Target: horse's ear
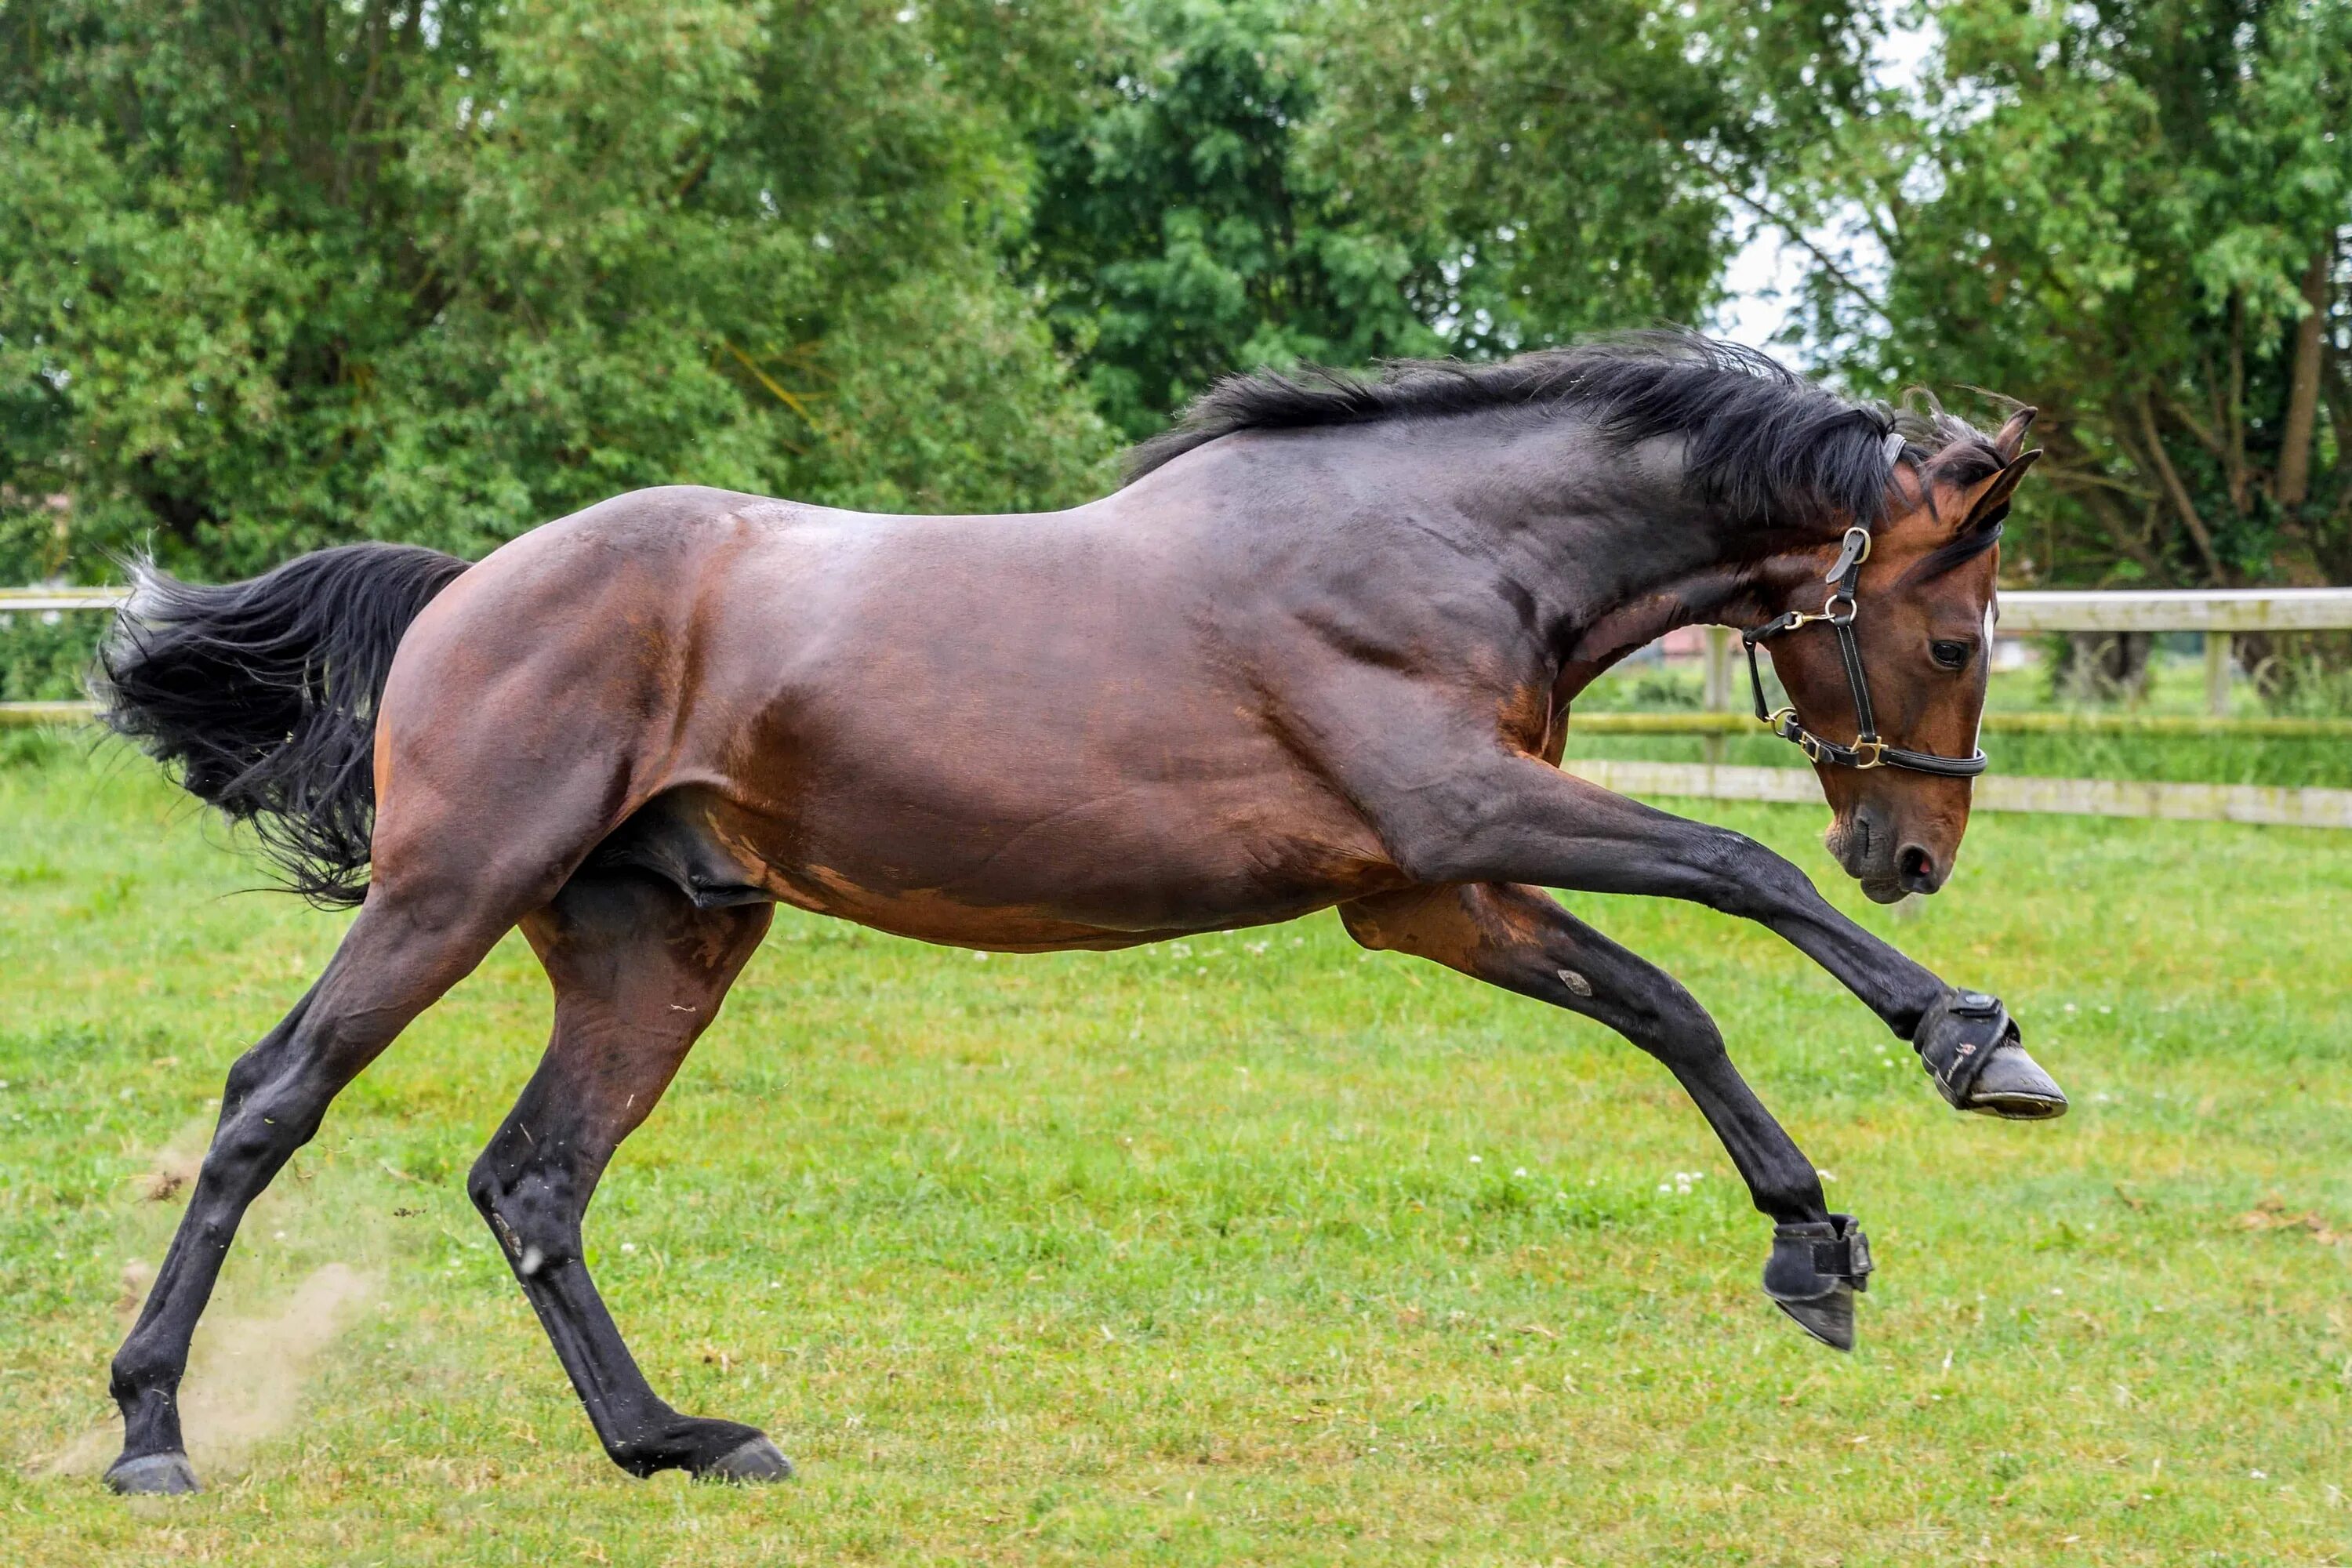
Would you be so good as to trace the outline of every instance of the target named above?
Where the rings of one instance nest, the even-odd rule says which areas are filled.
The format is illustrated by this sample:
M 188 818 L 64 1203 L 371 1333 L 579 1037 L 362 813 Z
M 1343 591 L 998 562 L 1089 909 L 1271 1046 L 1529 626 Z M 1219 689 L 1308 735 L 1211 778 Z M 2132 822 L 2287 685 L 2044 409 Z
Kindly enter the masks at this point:
M 2003 425 L 1993 439 L 1993 446 L 2005 460 L 2014 460 L 2020 457 L 2024 438 L 2038 415 L 2038 409 L 2030 405 L 2019 407 Z
M 2004 466 L 1969 494 L 1956 534 L 1964 534 L 1997 521 L 2005 512 L 2013 491 L 2033 465 L 2043 456 L 2043 449 L 2037 448 L 2015 454 Z M 2032 411 L 2025 410 L 2020 417 L 2030 420 Z M 2011 425 L 2019 426 L 2018 418 L 2012 418 Z

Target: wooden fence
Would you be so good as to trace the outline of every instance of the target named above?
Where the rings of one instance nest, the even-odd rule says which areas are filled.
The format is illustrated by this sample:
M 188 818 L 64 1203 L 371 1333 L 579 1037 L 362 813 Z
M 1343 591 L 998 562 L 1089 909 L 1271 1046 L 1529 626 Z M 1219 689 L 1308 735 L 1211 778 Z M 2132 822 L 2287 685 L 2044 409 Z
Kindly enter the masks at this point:
M 2005 593 L 2000 597 L 2000 632 L 2196 632 L 2204 637 L 2208 714 L 2164 717 L 2132 713 L 1992 713 L 1984 718 L 1986 734 L 2159 735 L 2352 740 L 2352 720 L 2231 717 L 2231 637 L 2237 633 L 2352 629 L 2352 588 L 2158 591 L 2041 591 Z M 1708 627 L 1702 710 L 1695 711 L 1578 714 L 1570 718 L 1570 748 L 1586 735 L 1699 736 L 1707 742 L 1708 761 L 1691 764 L 1570 756 L 1564 766 L 1580 775 L 1626 793 L 1757 800 L 1818 801 L 1818 789 L 1808 769 L 1729 766 L 1719 760 L 1723 736 L 1758 732 L 1751 715 L 1734 710 L 1736 642 L 1727 627 Z M 2352 829 L 2352 790 L 2029 777 L 1994 773 L 1977 782 L 1978 809 L 2249 822 Z M 113 611 L 127 595 L 121 587 L 0 589 L 0 615 Z M 0 702 L 0 724 L 76 721 L 91 713 L 87 702 Z

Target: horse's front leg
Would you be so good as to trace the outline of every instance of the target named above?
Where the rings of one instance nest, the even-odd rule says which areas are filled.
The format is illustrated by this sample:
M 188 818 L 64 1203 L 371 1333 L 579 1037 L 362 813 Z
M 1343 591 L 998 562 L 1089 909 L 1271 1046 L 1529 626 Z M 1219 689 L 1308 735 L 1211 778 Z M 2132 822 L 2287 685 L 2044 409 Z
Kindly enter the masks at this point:
M 1955 988 L 1832 908 L 1794 864 L 1739 833 L 1660 812 L 1566 774 L 1531 757 L 1510 757 L 1439 789 L 1414 792 L 1381 826 L 1401 867 L 1422 884 L 1511 880 L 1573 890 L 1674 897 L 1749 919 L 1778 932 L 1834 976 L 1914 1047 L 1947 1100 L 1961 1109 L 2024 1120 L 2052 1118 L 2067 1109 L 2064 1094 L 2021 1047 L 2018 1030 L 1996 998 Z
M 1761 1212 L 1777 1222 L 1774 1246 L 1763 1276 L 1767 1294 L 1811 1333 L 1841 1351 L 1853 1345 L 1853 1292 L 1865 1285 L 1870 1266 L 1866 1244 L 1849 1216 L 1829 1213 L 1815 1168 L 1741 1079 L 1711 1017 L 1674 978 L 1574 918 L 1540 889 L 1502 883 L 1412 889 L 1341 906 L 1348 930 L 1364 946 L 1414 953 L 1522 994 L 1597 1019 L 1656 1058 L 1675 1074 L 1717 1134 Z

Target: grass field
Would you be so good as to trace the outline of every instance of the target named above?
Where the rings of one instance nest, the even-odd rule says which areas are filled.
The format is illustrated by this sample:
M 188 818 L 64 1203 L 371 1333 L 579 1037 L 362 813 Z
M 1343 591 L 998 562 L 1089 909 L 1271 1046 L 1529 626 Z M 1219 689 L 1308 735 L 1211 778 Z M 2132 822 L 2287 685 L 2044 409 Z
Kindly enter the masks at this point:
M 683 1408 L 763 1424 L 803 1468 L 796 1483 L 760 1491 L 626 1479 L 603 1459 L 537 1326 L 463 1194 L 464 1173 L 536 1058 L 547 997 L 529 952 L 511 940 L 362 1079 L 249 1219 L 204 1332 L 186 1404 L 205 1496 L 125 1504 L 96 1483 L 115 1438 L 104 1367 L 173 1222 L 225 1065 L 308 984 L 342 924 L 275 896 L 226 897 L 257 875 L 136 759 L 16 742 L 0 775 L 0 1552 L 7 1563 L 1468 1563 L 2291 1564 L 2352 1561 L 2346 1418 L 2352 1371 L 2352 1126 L 2346 1078 L 2352 838 L 2289 830 L 2008 816 L 1979 821 L 1953 888 L 1909 919 L 1859 906 L 1816 845 L 1818 810 L 1694 806 L 1778 846 L 1939 972 L 2002 992 L 2077 1104 L 2065 1121 L 2029 1128 L 1955 1116 L 1859 1006 L 1769 934 L 1683 906 L 1579 898 L 1578 910 L 1678 973 L 1717 1013 L 1751 1079 L 1870 1230 L 1882 1265 L 1851 1358 L 1811 1344 L 1755 1289 L 1769 1233 L 1665 1072 L 1597 1027 L 1402 957 L 1360 953 L 1331 918 L 1116 955 L 975 958 L 787 914 L 656 1118 L 623 1152 L 589 1221 L 592 1260 L 649 1375 Z

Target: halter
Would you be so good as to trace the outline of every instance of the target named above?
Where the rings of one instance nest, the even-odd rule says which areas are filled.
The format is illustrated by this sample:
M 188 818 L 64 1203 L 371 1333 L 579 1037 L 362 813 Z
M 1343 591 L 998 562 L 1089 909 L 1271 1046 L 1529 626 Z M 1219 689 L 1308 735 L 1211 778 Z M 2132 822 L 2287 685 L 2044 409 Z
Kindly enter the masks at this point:
M 1853 626 L 1859 570 L 1870 552 L 1872 535 L 1859 524 L 1846 530 L 1843 550 L 1823 581 L 1834 586 L 1821 613 L 1786 612 L 1767 624 L 1740 633 L 1750 670 L 1755 716 L 1783 739 L 1797 744 L 1812 762 L 1865 770 L 1887 765 L 1945 777 L 1972 778 L 1987 771 L 1989 760 L 1980 748 L 1966 759 L 1904 749 L 1885 742 L 1878 735 Z M 1769 712 L 1757 652 L 1758 645 L 1767 638 L 1814 623 L 1827 624 L 1835 634 L 1854 702 L 1857 739 L 1850 747 L 1823 738 L 1803 726 L 1793 705 Z

